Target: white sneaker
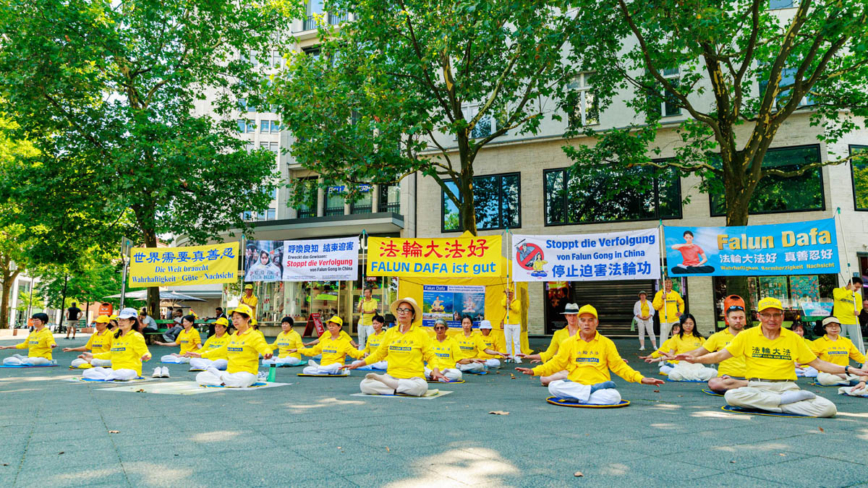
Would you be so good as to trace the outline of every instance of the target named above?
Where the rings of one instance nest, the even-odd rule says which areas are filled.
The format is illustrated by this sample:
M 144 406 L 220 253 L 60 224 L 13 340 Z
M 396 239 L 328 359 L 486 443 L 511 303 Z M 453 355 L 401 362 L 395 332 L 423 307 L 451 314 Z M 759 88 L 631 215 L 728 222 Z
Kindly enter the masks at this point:
M 164 378 L 170 378 L 170 373 L 168 367 L 162 367 L 162 372 L 161 377 Z
M 160 378 L 162 373 L 161 372 L 162 368 L 160 367 L 156 367 L 152 375 L 152 378 Z
M 642 347 L 638 350 L 641 351 L 645 351 L 645 349 L 646 348 Z

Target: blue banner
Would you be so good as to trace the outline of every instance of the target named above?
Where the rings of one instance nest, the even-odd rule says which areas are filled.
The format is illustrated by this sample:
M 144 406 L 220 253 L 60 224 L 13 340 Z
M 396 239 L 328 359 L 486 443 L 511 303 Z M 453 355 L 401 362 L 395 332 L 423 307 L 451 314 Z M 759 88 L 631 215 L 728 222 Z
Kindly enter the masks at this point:
M 840 268 L 834 218 L 821 220 L 770 225 L 721 227 L 664 227 L 667 267 L 670 276 L 759 276 L 821 274 L 837 274 Z

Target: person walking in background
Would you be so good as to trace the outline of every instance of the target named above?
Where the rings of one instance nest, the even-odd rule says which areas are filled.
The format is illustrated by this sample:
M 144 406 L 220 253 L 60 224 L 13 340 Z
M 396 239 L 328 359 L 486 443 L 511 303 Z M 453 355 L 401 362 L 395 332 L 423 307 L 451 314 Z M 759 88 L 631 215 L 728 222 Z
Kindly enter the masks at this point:
M 665 342 L 668 338 L 673 325 L 679 323 L 680 317 L 683 313 L 685 304 L 683 299 L 680 294 L 672 289 L 673 283 L 671 279 L 667 278 L 664 282 L 664 289 L 657 292 L 651 306 L 659 312 L 661 331 L 659 339 L 661 343 Z
M 67 332 L 66 339 L 69 340 L 70 338 L 70 331 L 72 334 L 72 338 L 74 341 L 82 310 L 77 307 L 77 302 L 73 302 L 66 312 L 67 326 Z
M 653 349 L 657 349 L 653 326 L 653 317 L 655 312 L 650 302 L 647 301 L 647 294 L 644 290 L 639 292 L 639 301 L 635 302 L 633 312 L 637 327 L 640 345 L 640 351 L 645 351 L 645 333 L 649 336 Z

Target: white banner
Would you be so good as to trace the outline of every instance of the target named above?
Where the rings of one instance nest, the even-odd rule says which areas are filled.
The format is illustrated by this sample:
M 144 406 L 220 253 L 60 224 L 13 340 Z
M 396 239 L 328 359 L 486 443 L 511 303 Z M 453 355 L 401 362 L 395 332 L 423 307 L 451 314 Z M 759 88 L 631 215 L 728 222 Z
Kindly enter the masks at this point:
M 660 278 L 660 253 L 658 228 L 642 230 L 601 234 L 536 236 L 515 234 L 512 238 L 512 260 L 513 280 L 521 282 L 577 281 L 630 280 L 648 280 Z
M 283 241 L 283 281 L 352 281 L 358 279 L 358 266 L 359 238 L 354 236 L 349 238 L 339 238 L 315 240 Z

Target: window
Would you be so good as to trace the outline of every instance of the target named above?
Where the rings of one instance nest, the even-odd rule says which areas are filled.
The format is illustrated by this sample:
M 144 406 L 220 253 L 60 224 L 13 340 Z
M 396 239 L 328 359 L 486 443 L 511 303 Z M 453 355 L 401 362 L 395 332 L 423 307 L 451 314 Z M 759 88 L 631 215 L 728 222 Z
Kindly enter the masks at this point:
M 237 124 L 238 122 L 239 131 L 242 133 L 256 133 L 256 126 L 254 121 L 242 119 L 238 119 Z
M 674 169 L 659 170 L 651 167 L 637 167 L 626 170 L 613 170 L 607 167 L 603 167 L 581 181 L 572 176 L 569 169 L 544 170 L 545 226 L 560 225 L 668 219 L 678 219 L 682 218 L 680 178 Z M 650 183 L 651 187 L 649 191 L 635 189 L 629 185 L 619 185 L 620 180 L 643 179 Z
M 520 210 L 520 173 L 474 177 L 473 188 L 477 228 L 481 230 L 492 229 L 517 228 L 521 227 Z M 463 231 L 459 210 L 442 190 L 442 211 L 443 217 L 442 232 Z M 457 186 L 452 180 L 446 183 L 452 191 L 457 193 Z
M 280 129 L 278 121 L 270 120 L 260 120 L 260 133 L 279 133 Z
M 599 124 L 599 108 L 598 101 L 592 87 L 593 73 L 582 73 L 569 84 L 568 88 L 576 92 L 577 97 L 568 113 L 570 125 L 574 127 Z
M 337 25 L 341 23 L 346 22 L 348 18 L 347 12 L 330 12 L 328 16 L 329 24 L 333 25 Z
M 244 211 L 242 215 L 242 219 L 245 221 L 249 221 L 256 220 L 256 213 L 248 211 Z
M 315 48 L 307 48 L 303 50 L 304 54 L 311 57 L 315 59 L 319 59 L 319 58 L 322 54 L 321 48 L 317 47 L 313 47 Z
M 307 10 L 306 8 L 307 16 L 303 23 L 303 29 L 304 31 L 317 29 L 317 24 L 315 16 L 316 15 L 322 16 L 324 12 L 324 7 L 323 0 L 310 0 L 307 4 Z
M 345 202 L 343 194 L 345 187 L 343 186 L 332 186 L 327 189 L 326 201 L 325 216 L 344 215 L 344 206 Z
M 400 185 L 379 185 L 378 212 L 385 212 L 400 213 Z
M 489 115 L 484 115 L 477 123 L 471 132 L 470 137 L 473 138 L 484 138 L 489 136 L 496 131 L 496 122 L 494 118 Z M 462 108 L 462 112 L 466 121 L 470 122 L 479 112 L 480 105 L 469 105 Z
M 864 152 L 866 157 L 860 160 L 851 160 L 850 164 L 853 187 L 855 210 L 860 211 L 868 211 L 868 146 L 856 145 L 850 145 L 850 154 L 852 156 Z
M 278 68 L 284 66 L 284 58 L 280 52 L 276 50 L 271 50 L 269 56 L 268 63 L 270 68 Z
M 779 109 L 789 101 L 791 90 L 786 87 L 792 87 L 795 83 L 795 78 L 798 68 L 784 68 L 781 73 L 781 80 L 779 86 L 781 89 L 776 98 L 776 104 Z M 799 101 L 798 107 L 812 106 L 816 103 L 808 94 Z M 763 80 L 759 82 L 759 95 L 761 99 L 764 95 L 768 85 L 768 80 Z
M 823 210 L 825 206 L 822 173 L 819 167 L 800 176 L 791 178 L 783 178 L 775 176 L 762 177 L 756 188 L 749 204 L 749 214 L 755 214 Z M 798 170 L 802 165 L 820 161 L 820 149 L 818 145 L 769 149 L 762 163 L 764 167 L 780 169 L 786 171 Z M 726 212 L 724 189 L 721 181 L 713 179 L 709 181 L 711 209 L 712 216 L 724 216 Z
M 362 184 L 359 188 L 362 194 L 361 199 L 354 201 L 351 205 L 351 214 L 365 214 L 372 213 L 373 208 L 372 205 L 373 186 L 368 184 Z
M 318 196 L 317 177 L 310 177 L 308 178 L 300 178 L 301 182 L 299 186 L 295 186 L 297 190 L 302 192 L 301 203 L 296 207 L 298 218 L 305 218 L 316 217 Z
M 656 111 L 662 117 L 669 117 L 681 115 L 681 109 L 678 105 L 678 100 L 672 93 L 667 91 L 661 87 L 655 92 L 652 91 L 648 96 L 649 100 L 649 106 L 653 106 L 652 110 Z M 670 82 L 673 86 L 677 88 L 679 84 L 680 74 L 680 69 L 677 67 L 662 70 L 662 76 Z
M 279 151 L 279 143 L 277 142 L 260 142 L 260 149 L 265 149 L 275 153 L 276 155 Z
M 268 208 L 266 212 L 265 220 L 275 220 L 276 218 L 276 209 L 272 208 Z
M 769 7 L 770 10 L 780 9 L 793 8 L 793 0 L 770 0 Z

